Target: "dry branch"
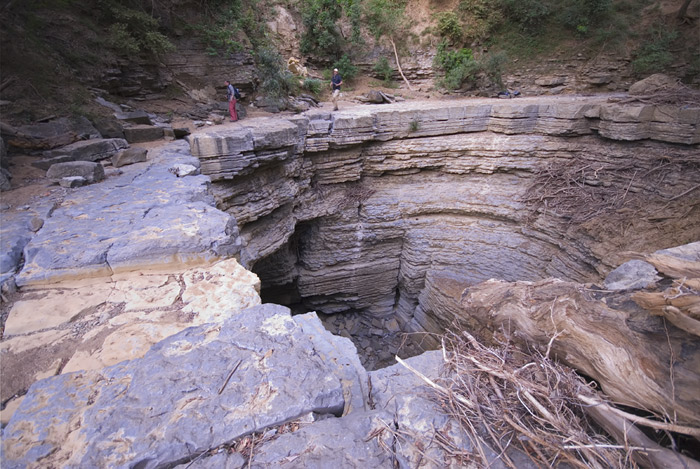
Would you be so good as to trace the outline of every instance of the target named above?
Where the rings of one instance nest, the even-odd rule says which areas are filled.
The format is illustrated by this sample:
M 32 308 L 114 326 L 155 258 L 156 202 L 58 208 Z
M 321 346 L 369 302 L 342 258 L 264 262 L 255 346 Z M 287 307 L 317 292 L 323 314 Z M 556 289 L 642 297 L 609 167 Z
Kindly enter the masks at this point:
M 466 291 L 462 301 L 467 316 L 492 330 L 511 330 L 518 341 L 538 349 L 543 353 L 550 345 L 551 338 L 559 334 L 551 344 L 551 355 L 596 380 L 607 395 L 615 402 L 654 413 L 662 419 L 666 416 L 673 416 L 673 424 L 700 427 L 700 395 L 697 391 L 700 380 L 700 344 L 697 337 L 675 327 L 666 334 L 664 321 L 649 315 L 644 310 L 621 311 L 593 298 L 579 285 L 551 279 L 534 283 L 526 282 L 511 283 L 493 280 L 475 286 Z
M 563 463 L 572 467 L 593 468 L 626 467 L 627 453 L 636 449 L 621 446 L 600 435 L 589 425 L 585 415 L 585 407 L 575 396 L 589 391 L 588 386 L 575 372 L 540 355 L 532 356 L 521 352 L 509 344 L 493 348 L 486 347 L 465 331 L 460 334 L 448 333 L 444 338 L 447 374 L 441 383 L 431 386 L 439 403 L 470 437 L 482 464 L 486 467 L 493 463 L 482 449 L 487 447 L 498 454 L 505 465 L 512 468 L 518 467 L 516 455 L 518 451 L 530 457 L 537 466 L 553 467 Z M 446 450 L 458 453 L 461 448 L 450 448 L 448 443 Z

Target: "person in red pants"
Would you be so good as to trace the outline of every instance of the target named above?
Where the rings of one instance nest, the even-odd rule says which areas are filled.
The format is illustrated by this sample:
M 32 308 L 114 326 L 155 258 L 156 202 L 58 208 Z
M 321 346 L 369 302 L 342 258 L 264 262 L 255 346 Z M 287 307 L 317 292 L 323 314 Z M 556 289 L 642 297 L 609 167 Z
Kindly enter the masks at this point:
M 236 104 L 237 100 L 236 100 L 234 88 L 230 81 L 226 80 L 225 83 L 227 90 L 227 96 L 229 107 L 230 118 L 231 122 L 237 121 L 238 119 L 236 108 Z

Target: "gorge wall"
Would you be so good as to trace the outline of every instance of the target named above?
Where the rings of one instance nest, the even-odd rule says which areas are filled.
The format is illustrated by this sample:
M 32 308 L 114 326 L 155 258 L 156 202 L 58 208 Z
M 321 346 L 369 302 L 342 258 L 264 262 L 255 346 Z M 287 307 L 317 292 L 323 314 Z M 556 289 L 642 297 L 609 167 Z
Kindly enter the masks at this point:
M 458 316 L 460 296 L 465 287 L 492 278 L 514 281 L 557 277 L 579 282 L 594 282 L 625 259 L 612 252 L 661 249 L 700 238 L 697 186 L 700 110 L 613 103 L 606 98 L 562 98 L 411 103 L 355 108 L 333 113 L 319 111 L 286 118 L 245 120 L 235 131 L 200 133 L 191 138 L 191 152 L 201 160 L 203 173 L 210 176 L 218 207 L 236 218 L 242 239 L 241 262 L 261 277 L 263 300 L 329 313 L 362 312 L 381 319 L 396 318 L 403 331 L 442 331 Z

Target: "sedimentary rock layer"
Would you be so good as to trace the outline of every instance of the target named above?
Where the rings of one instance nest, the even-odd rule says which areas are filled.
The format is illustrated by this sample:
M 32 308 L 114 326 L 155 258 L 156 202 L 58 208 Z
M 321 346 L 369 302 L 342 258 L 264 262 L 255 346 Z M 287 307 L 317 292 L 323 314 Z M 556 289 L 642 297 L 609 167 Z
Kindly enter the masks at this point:
M 654 222 L 654 230 L 676 232 L 677 240 L 658 235 L 625 239 L 623 227 L 608 227 L 610 221 L 579 225 L 575 214 L 549 207 L 543 194 L 555 178 L 572 177 L 570 185 L 615 192 L 609 206 L 640 208 L 638 220 L 650 215 L 649 199 L 665 203 L 688 191 L 692 195 L 699 172 L 700 110 L 609 103 L 603 98 L 527 98 L 505 101 L 488 99 L 434 103 L 428 102 L 359 107 L 335 113 L 311 112 L 284 121 L 263 119 L 246 120 L 232 131 L 194 135 L 191 140 L 192 153 L 201 160 L 203 173 L 211 176 L 218 207 L 235 217 L 243 242 L 240 261 L 260 274 L 264 287 L 292 289 L 305 306 L 330 313 L 357 309 L 381 316 L 397 312 L 405 329 L 438 331 L 448 323 L 430 314 L 442 293 L 430 293 L 445 279 L 453 278 L 468 286 L 495 277 L 506 281 L 535 280 L 551 276 L 577 281 L 596 281 L 618 261 L 607 254 L 606 243 L 614 240 L 618 249 L 643 248 L 653 250 L 694 240 L 700 234 L 693 203 L 684 205 L 692 211 L 671 229 L 665 221 Z M 581 211 L 591 210 L 606 196 L 576 199 Z

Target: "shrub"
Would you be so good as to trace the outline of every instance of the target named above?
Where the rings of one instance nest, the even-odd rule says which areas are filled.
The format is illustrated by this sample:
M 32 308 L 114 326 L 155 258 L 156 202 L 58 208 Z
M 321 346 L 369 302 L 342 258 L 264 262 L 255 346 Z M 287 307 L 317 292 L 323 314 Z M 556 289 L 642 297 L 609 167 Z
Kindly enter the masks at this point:
M 303 54 L 314 54 L 324 58 L 337 58 L 341 49 L 341 37 L 335 22 L 340 18 L 342 11 L 341 6 L 337 0 L 302 0 L 301 6 L 302 20 L 305 29 L 301 39 L 300 49 Z
M 503 18 L 503 12 L 498 2 L 491 0 L 462 0 L 457 9 L 462 20 L 463 28 L 463 35 L 467 38 L 479 40 L 483 40 L 488 38 L 496 27 L 500 24 Z
M 447 41 L 442 41 L 438 46 L 438 50 L 433 63 L 434 67 L 444 72 L 444 77 L 439 81 L 439 85 L 447 89 L 455 90 L 461 88 L 465 82 L 474 82 L 476 78 L 476 74 L 481 70 L 481 66 L 475 61 L 471 50 L 463 48 L 455 50 L 447 50 Z
M 550 6 L 546 3 L 540 0 L 501 0 L 504 13 L 509 20 L 519 25 L 520 29 L 529 34 L 535 34 L 551 14 Z
M 435 18 L 437 19 L 437 31 L 441 38 L 446 39 L 454 44 L 458 44 L 462 41 L 463 35 L 463 30 L 462 25 L 457 15 L 451 11 L 446 11 L 435 14 Z
M 314 95 L 319 95 L 322 88 L 322 84 L 321 80 L 313 78 L 306 78 L 303 82 L 302 88 Z
M 643 43 L 641 47 L 635 52 L 635 58 L 632 62 L 632 67 L 634 72 L 639 75 L 643 75 L 651 73 L 660 72 L 667 68 L 673 61 L 674 57 L 671 48 L 672 43 L 679 37 L 677 31 L 667 31 L 659 29 L 652 31 L 652 37 Z
M 287 96 L 293 93 L 298 85 L 296 78 L 289 72 L 278 51 L 273 48 L 263 47 L 256 52 L 256 60 L 258 71 L 258 77 L 260 81 L 260 91 L 267 96 L 277 98 Z
M 374 64 L 373 69 L 374 73 L 380 77 L 386 83 L 391 81 L 393 74 L 394 70 L 386 57 L 382 57 Z
M 339 72 L 342 77 L 344 82 L 350 81 L 357 75 L 358 69 L 352 62 L 348 55 L 344 54 L 333 66 L 333 68 L 338 68 Z
M 558 20 L 566 27 L 577 31 L 580 33 L 587 33 L 590 27 L 599 23 L 599 21 L 610 13 L 612 4 L 610 0 L 569 0 L 562 2 L 559 6 L 560 10 L 557 14 Z
M 502 79 L 503 67 L 507 62 L 507 57 L 505 53 L 499 52 L 488 54 L 482 61 L 482 68 L 492 82 L 495 84 L 501 89 L 503 88 L 503 83 Z
M 101 0 L 99 4 L 101 13 L 106 21 L 111 22 L 107 39 L 107 43 L 120 53 L 132 55 L 142 52 L 155 55 L 172 50 L 175 48 L 167 37 L 158 31 L 159 23 L 157 19 L 142 11 L 126 7 L 118 4 L 112 0 Z
M 364 6 L 365 22 L 370 32 L 374 37 L 377 40 L 383 36 L 394 37 L 398 31 L 405 29 L 407 21 L 404 10 L 405 8 L 405 0 L 365 0 Z

